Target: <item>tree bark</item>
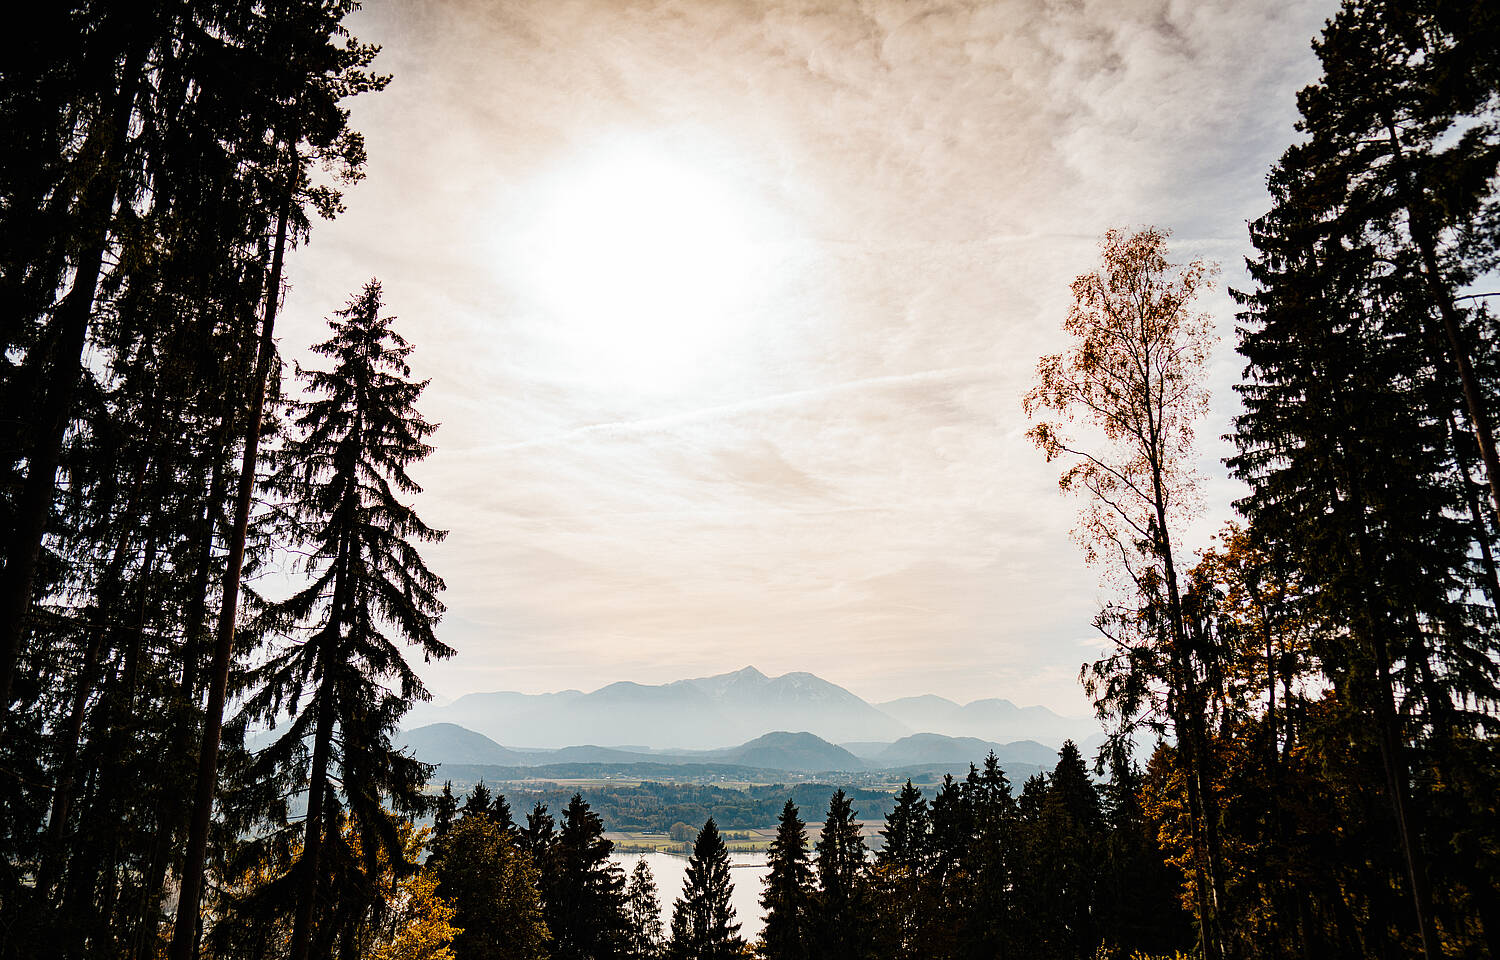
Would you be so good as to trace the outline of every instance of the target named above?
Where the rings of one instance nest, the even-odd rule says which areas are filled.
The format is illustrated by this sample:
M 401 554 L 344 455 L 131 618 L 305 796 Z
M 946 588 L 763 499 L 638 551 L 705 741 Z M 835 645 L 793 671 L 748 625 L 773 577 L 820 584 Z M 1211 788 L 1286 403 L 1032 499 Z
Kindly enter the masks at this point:
M 296 171 L 294 163 L 277 216 L 277 231 L 265 299 L 264 314 L 254 376 L 250 388 L 250 409 L 236 501 L 236 510 L 222 582 L 222 599 L 211 668 L 192 817 L 184 859 L 178 909 L 169 956 L 170 960 L 192 960 L 197 950 L 199 910 L 207 841 L 218 772 L 217 763 L 237 615 L 237 605 L 266 392 L 275 355 L 274 326 L 279 305 L 281 280 Z
M 107 140 L 96 172 L 83 193 L 79 216 L 85 231 L 71 287 L 58 306 L 50 325 L 52 333 L 37 349 L 49 350 L 41 394 L 33 413 L 37 431 L 27 453 L 27 468 L 4 570 L 0 572 L 0 716 L 9 712 L 13 681 L 34 593 L 41 549 L 56 493 L 56 477 L 66 431 L 83 371 L 82 358 L 121 181 L 121 169 L 135 102 L 141 84 L 148 34 L 143 30 L 126 53 L 120 87 L 107 122 Z
M 310 778 L 303 850 L 300 865 L 301 892 L 297 902 L 289 954 L 290 960 L 308 960 L 318 885 L 321 847 L 324 828 L 324 806 L 330 758 L 333 713 L 331 698 L 334 683 L 325 675 L 318 696 L 318 713 Z

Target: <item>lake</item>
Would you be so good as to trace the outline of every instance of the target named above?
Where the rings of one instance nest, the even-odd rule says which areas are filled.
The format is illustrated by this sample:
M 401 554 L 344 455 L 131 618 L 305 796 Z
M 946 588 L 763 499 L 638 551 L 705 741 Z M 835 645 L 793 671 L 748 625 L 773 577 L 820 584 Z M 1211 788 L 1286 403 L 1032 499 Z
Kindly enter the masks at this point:
M 733 886 L 731 901 L 736 921 L 741 924 L 740 935 L 749 943 L 758 938 L 763 927 L 763 916 L 758 902 L 763 890 L 763 881 L 768 871 L 766 853 L 730 853 L 729 857 L 731 864 L 730 876 Z M 638 861 L 646 861 L 656 883 L 661 904 L 664 936 L 669 934 L 672 906 L 682 890 L 688 858 L 658 852 L 644 853 L 618 853 L 611 858 L 623 868 L 627 878 Z

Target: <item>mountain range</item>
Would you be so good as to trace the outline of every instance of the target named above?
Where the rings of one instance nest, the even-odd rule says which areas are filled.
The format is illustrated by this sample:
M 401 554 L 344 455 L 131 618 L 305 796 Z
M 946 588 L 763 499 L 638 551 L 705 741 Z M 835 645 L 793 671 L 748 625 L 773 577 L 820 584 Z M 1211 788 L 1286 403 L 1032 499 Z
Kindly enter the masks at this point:
M 905 774 L 942 771 L 962 776 L 970 763 L 979 763 L 992 750 L 1013 781 L 1056 765 L 1056 751 L 1032 740 L 1004 743 L 920 733 L 889 743 L 858 742 L 845 745 L 832 744 L 808 732 L 773 731 L 734 747 L 711 750 L 634 750 L 584 745 L 548 750 L 519 750 L 506 747 L 483 735 L 451 723 L 437 723 L 403 732 L 398 744 L 424 762 L 448 766 L 515 767 L 551 767 L 584 764 L 735 768 L 744 771 L 801 773 L 899 771 Z
M 667 750 L 722 751 L 735 744 L 745 745 L 771 732 L 803 731 L 829 743 L 879 744 L 889 746 L 916 733 L 1005 744 L 1028 739 L 1053 750 L 1069 737 L 1081 743 L 1100 732 L 1095 720 L 1064 717 L 1041 706 L 1021 707 L 1003 699 L 984 699 L 965 704 L 930 695 L 872 704 L 841 687 L 806 672 L 794 672 L 771 678 L 751 666 L 731 673 L 654 685 L 620 681 L 587 693 L 576 690 L 545 694 L 506 692 L 468 694 L 445 706 L 420 705 L 407 716 L 407 729 L 447 722 L 479 734 L 517 754 L 589 744 L 602 744 L 633 755 Z

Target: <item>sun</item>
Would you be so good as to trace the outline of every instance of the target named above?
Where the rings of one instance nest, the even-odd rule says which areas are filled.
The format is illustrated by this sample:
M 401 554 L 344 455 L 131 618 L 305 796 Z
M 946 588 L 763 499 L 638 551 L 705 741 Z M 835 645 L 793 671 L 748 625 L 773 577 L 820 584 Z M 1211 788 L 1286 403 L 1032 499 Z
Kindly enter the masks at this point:
M 551 178 L 528 242 L 525 282 L 554 327 L 549 334 L 580 374 L 608 385 L 667 392 L 715 363 L 745 321 L 746 299 L 752 292 L 763 245 L 757 236 L 764 212 L 728 178 L 715 175 L 708 166 L 638 142 L 600 150 L 564 168 Z

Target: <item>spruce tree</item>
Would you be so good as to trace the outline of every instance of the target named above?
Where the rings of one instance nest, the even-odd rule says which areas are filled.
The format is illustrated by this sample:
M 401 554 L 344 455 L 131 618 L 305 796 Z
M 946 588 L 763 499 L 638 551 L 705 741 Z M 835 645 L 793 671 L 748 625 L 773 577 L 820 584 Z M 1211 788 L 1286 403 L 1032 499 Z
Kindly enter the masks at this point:
M 930 820 L 926 801 L 908 778 L 898 795 L 892 812 L 887 815 L 883 836 L 883 847 L 876 857 L 876 864 L 901 867 L 916 872 L 924 867 L 931 853 Z
M 286 829 L 299 829 L 303 841 L 286 899 L 294 914 L 291 957 L 304 960 L 314 945 L 330 942 L 336 931 L 321 929 L 333 916 L 326 907 L 367 888 L 371 858 L 382 851 L 397 872 L 414 868 L 394 845 L 394 815 L 416 815 L 428 805 L 421 791 L 429 768 L 402 754 L 391 741 L 401 717 L 427 691 L 397 644 L 398 639 L 413 645 L 427 658 L 452 656 L 433 631 L 443 608 L 436 596 L 444 584 L 423 563 L 416 545 L 441 540 L 445 533 L 429 528 L 399 496 L 421 492 L 406 469 L 432 452 L 426 441 L 434 429 L 414 409 L 426 383 L 411 381 L 407 358 L 412 348 L 381 314 L 381 285 L 373 280 L 328 322 L 335 334 L 313 351 L 334 361 L 330 370 L 303 373 L 311 397 L 293 403 L 294 432 L 283 444 L 271 482 L 289 538 L 305 550 L 310 584 L 263 611 L 261 621 L 287 642 L 251 675 L 243 720 L 273 722 L 285 713 L 292 720 L 278 740 L 258 753 L 245 771 L 245 799 L 274 828 L 261 842 Z M 285 824 L 283 803 L 288 788 L 307 791 L 307 813 L 300 828 Z M 367 862 L 356 862 L 336 827 L 346 812 Z
M 631 871 L 625 890 L 625 909 L 628 925 L 629 956 L 635 960 L 652 960 L 661 954 L 663 947 L 663 931 L 659 893 L 649 866 L 645 860 L 639 860 Z
M 830 799 L 828 815 L 816 846 L 816 869 L 818 884 L 813 923 L 815 955 L 860 958 L 872 955 L 873 909 L 866 857 L 867 850 L 849 798 L 838 788 Z
M 547 885 L 553 897 L 547 905 L 548 924 L 554 937 L 553 956 L 559 960 L 603 960 L 624 956 L 628 951 L 623 872 L 610 858 L 614 844 L 604 837 L 602 821 L 576 792 L 564 812 L 551 865 L 555 875 Z
M 1324 75 L 1298 95 L 1304 141 L 1288 149 L 1269 177 L 1273 209 L 1251 225 L 1253 288 L 1236 294 L 1242 306 L 1240 348 L 1248 362 L 1231 468 L 1253 491 L 1238 505 L 1250 521 L 1250 542 L 1283 558 L 1302 587 L 1298 613 L 1339 713 L 1314 727 L 1333 740 L 1353 735 L 1378 762 L 1389 827 L 1377 832 L 1405 865 L 1400 885 L 1412 906 L 1412 928 L 1429 959 L 1442 954 L 1439 899 L 1468 899 L 1457 887 L 1474 890 L 1473 910 L 1500 923 L 1492 866 L 1472 847 L 1440 867 L 1451 839 L 1426 835 L 1427 784 L 1451 783 L 1447 797 L 1485 794 L 1464 755 L 1500 698 L 1493 592 L 1492 514 L 1472 496 L 1468 464 L 1479 455 L 1493 497 L 1500 479 L 1492 435 L 1493 319 L 1455 293 L 1495 263 L 1494 182 L 1500 151 L 1491 117 L 1497 89 L 1492 53 L 1498 21 L 1491 3 L 1346 2 L 1315 44 Z
M 932 895 L 926 869 L 932 858 L 931 821 L 926 801 L 908 778 L 900 793 L 883 829 L 883 846 L 876 856 L 872 879 L 876 895 L 876 943 L 878 956 L 898 959 L 930 956 L 934 945 L 930 934 L 936 900 Z
M 737 935 L 741 925 L 735 922 L 735 912 L 730 903 L 732 892 L 729 857 L 714 820 L 711 816 L 699 832 L 686 872 L 683 891 L 674 904 L 667 955 L 672 960 L 729 960 L 743 955 L 744 941 Z
M 1008 779 L 999 766 L 997 756 L 991 751 L 986 757 L 982 771 L 971 766 L 965 787 L 973 822 L 973 838 L 964 859 L 970 888 L 969 921 L 963 937 L 969 951 L 978 955 L 1006 955 L 1015 919 L 1014 888 L 1018 856 L 1015 847 L 1016 806 Z
M 481 779 L 474 786 L 466 798 L 462 808 L 463 817 L 480 816 L 487 816 L 491 813 L 492 805 L 492 793 Z
M 1100 933 L 1096 926 L 1096 885 L 1099 869 L 1103 822 L 1099 798 L 1075 744 L 1070 739 L 1063 744 L 1042 805 L 1038 837 L 1038 853 L 1045 851 L 1045 858 L 1036 866 L 1041 895 L 1047 905 L 1041 938 L 1049 945 L 1050 955 L 1067 960 L 1087 960 L 1095 955 Z
M 433 834 L 435 839 L 440 839 L 451 829 L 458 809 L 456 799 L 452 792 L 452 780 L 445 780 L 443 788 L 434 804 L 434 819 Z
M 809 858 L 807 837 L 795 803 L 788 798 L 778 819 L 778 829 L 768 851 L 767 872 L 760 904 L 765 912 L 761 951 L 767 960 L 808 960 L 812 955 L 810 921 L 814 883 L 814 877 Z

